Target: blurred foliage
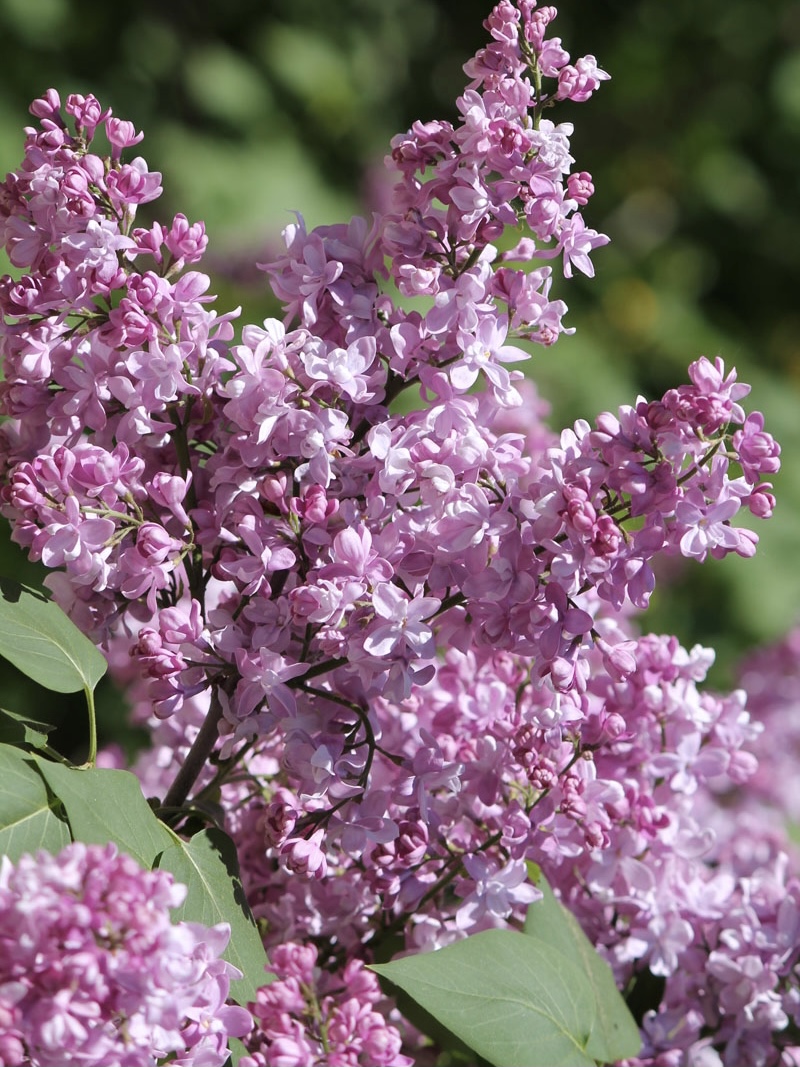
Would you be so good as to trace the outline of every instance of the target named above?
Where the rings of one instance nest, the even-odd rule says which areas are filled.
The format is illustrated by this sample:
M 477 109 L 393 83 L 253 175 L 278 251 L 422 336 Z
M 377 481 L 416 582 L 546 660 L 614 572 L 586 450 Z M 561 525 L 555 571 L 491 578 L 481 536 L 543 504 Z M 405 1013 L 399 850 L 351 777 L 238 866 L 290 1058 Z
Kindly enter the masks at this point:
M 796 618 L 800 573 L 793 560 L 800 503 L 800 430 L 796 413 L 800 386 L 800 0 L 670 0 L 610 0 L 600 5 L 563 0 L 554 29 L 574 57 L 592 52 L 613 77 L 587 105 L 562 107 L 557 119 L 574 122 L 576 167 L 593 172 L 598 192 L 586 212 L 589 224 L 611 235 L 613 244 L 595 254 L 597 277 L 564 288 L 576 335 L 534 355 L 531 372 L 553 407 L 554 424 L 586 416 L 684 381 L 688 363 L 701 354 L 720 355 L 754 386 L 753 399 L 784 446 L 784 470 L 776 481 L 780 504 L 776 518 L 761 528 L 762 548 L 755 560 L 673 568 L 656 596 L 648 625 L 717 646 L 721 685 L 746 646 L 778 635 Z M 454 100 L 465 84 L 461 65 L 485 41 L 482 24 L 491 0 L 237 0 L 182 0 L 98 5 L 92 0 L 0 0 L 0 168 L 11 169 L 19 162 L 28 102 L 52 84 L 62 93 L 91 92 L 146 132 L 142 153 L 165 177 L 165 194 L 155 207 L 161 218 L 178 211 L 205 220 L 212 241 L 208 266 L 223 302 L 257 321 L 277 311 L 254 264 L 269 255 L 295 208 L 313 225 L 334 222 L 379 201 L 385 184 L 381 162 L 391 135 L 418 118 L 455 118 Z M 0 569 L 18 569 L 20 559 L 7 548 Z M 14 679 L 3 702 L 12 704 L 19 689 Z M 108 720 L 117 718 L 116 698 L 110 698 Z

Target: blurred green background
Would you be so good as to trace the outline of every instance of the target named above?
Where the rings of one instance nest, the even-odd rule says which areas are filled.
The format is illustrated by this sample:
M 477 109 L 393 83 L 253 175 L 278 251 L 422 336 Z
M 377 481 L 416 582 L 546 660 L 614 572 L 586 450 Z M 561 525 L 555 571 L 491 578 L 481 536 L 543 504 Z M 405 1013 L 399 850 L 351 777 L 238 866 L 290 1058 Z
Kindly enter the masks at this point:
M 761 525 L 762 547 L 755 560 L 677 567 L 656 593 L 648 626 L 718 648 L 714 682 L 727 685 L 744 648 L 779 635 L 796 620 L 800 579 L 795 559 L 800 502 L 800 301 L 800 2 L 796 0 L 609 0 L 601 4 L 564 0 L 552 31 L 574 56 L 593 52 L 613 79 L 586 105 L 561 107 L 560 120 L 575 122 L 575 167 L 593 172 L 598 192 L 586 212 L 589 224 L 611 235 L 612 244 L 595 255 L 597 277 L 562 286 L 577 334 L 535 354 L 531 369 L 559 424 L 684 382 L 690 360 L 720 354 L 754 387 L 752 399 L 784 446 L 784 469 L 776 481 L 780 507 L 774 520 Z M 120 5 L 84 0 L 0 0 L 0 167 L 4 172 L 18 165 L 29 101 L 52 85 L 62 93 L 92 92 L 147 134 L 141 152 L 164 175 L 165 195 L 156 207 L 161 218 L 178 211 L 206 221 L 212 248 L 206 265 L 226 306 L 241 304 L 251 321 L 276 312 L 254 263 L 278 247 L 280 229 L 300 209 L 310 226 L 337 221 L 369 208 L 385 185 L 382 162 L 390 136 L 418 118 L 455 118 L 454 101 L 465 81 L 461 66 L 484 41 L 489 0 L 231 0 L 224 4 L 186 0 Z M 4 676 L 1 703 L 20 709 L 32 698 L 17 676 Z M 106 737 L 118 736 L 119 702 L 109 693 L 100 727 Z M 0 570 L 17 569 L 17 558 L 8 546 L 0 548 Z M 58 706 L 40 711 L 70 721 L 75 709 Z

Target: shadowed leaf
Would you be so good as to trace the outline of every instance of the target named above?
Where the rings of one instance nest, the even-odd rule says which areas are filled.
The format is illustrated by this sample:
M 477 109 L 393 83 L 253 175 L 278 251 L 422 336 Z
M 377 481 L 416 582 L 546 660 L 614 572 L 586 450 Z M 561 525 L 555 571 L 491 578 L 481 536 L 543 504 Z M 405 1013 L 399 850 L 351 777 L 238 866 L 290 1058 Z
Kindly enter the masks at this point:
M 61 804 L 49 795 L 45 782 L 38 772 L 36 766 L 24 752 L 6 745 L 0 745 L 0 854 L 7 855 L 14 863 L 23 854 L 43 849 L 55 854 L 71 841 L 69 825 L 60 813 Z

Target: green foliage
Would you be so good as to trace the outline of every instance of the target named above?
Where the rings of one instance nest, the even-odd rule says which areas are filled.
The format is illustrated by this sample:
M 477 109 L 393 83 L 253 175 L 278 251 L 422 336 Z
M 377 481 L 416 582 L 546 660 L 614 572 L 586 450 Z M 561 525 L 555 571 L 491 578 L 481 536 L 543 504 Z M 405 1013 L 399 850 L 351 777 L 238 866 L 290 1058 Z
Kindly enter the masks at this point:
M 143 797 L 138 779 L 128 771 L 105 769 L 80 769 L 67 767 L 40 759 L 37 766 L 51 790 L 62 802 L 74 839 L 90 844 L 113 842 L 145 868 L 154 867 L 158 855 L 174 844 L 174 835 L 156 816 Z
M 545 878 L 538 871 L 532 880 L 543 893 L 543 898 L 528 908 L 524 932 L 549 945 L 563 956 L 577 963 L 590 984 L 594 1001 L 595 1020 L 587 1047 L 587 1053 L 601 1064 L 638 1055 L 641 1045 L 641 1037 L 637 1026 L 616 986 L 610 967 L 598 954 L 582 930 L 574 915 L 558 901 Z
M 231 940 L 224 956 L 243 972 L 243 979 L 232 983 L 232 996 L 243 1004 L 255 1000 L 257 989 L 271 981 L 273 976 L 265 972 L 266 957 L 262 942 L 246 901 L 241 883 L 235 846 L 230 838 L 217 828 L 195 834 L 188 842 L 179 839 L 159 857 L 157 866 L 173 873 L 176 879 L 188 887 L 187 899 L 175 915 L 176 919 L 200 922 L 208 927 L 224 921 L 231 926 Z
M 2 744 L 0 748 L 0 854 L 6 855 L 15 863 L 21 855 L 43 849 L 55 854 L 71 841 L 70 827 L 62 815 L 60 801 L 52 796 L 33 762 L 21 750 Z
M 30 717 L 10 710 L 0 708 L 0 744 L 15 745 L 30 749 L 46 749 L 48 745 L 48 735 L 53 729 L 52 724 L 41 722 Z
M 246 1047 L 242 1041 L 236 1038 L 228 1038 L 228 1048 L 231 1055 L 225 1067 L 237 1067 L 242 1056 L 249 1055 Z
M 544 895 L 528 909 L 524 934 L 503 930 L 485 931 L 437 951 L 402 958 L 370 968 L 397 987 L 423 1010 L 414 1022 L 447 1049 L 462 1042 L 492 1065 L 514 1064 L 523 1067 L 576 1067 L 610 1063 L 637 1055 L 642 1045 L 639 1030 L 616 986 L 610 967 L 600 958 L 572 914 L 558 900 L 536 865 L 530 864 L 531 878 Z M 425 1016 L 433 1017 L 434 1026 L 425 1025 Z M 448 1032 L 457 1042 L 448 1041 Z
M 91 692 L 105 673 L 107 666 L 106 660 L 91 641 L 85 637 L 60 608 L 43 594 L 8 578 L 0 578 L 0 654 L 29 677 L 46 688 L 58 693 Z
M 235 847 L 221 830 L 204 831 L 186 842 L 160 821 L 142 795 L 139 780 L 128 771 L 70 766 L 47 746 L 50 726 L 20 713 L 0 710 L 0 743 L 0 760 L 0 850 L 13 860 L 42 848 L 54 853 L 73 840 L 102 845 L 111 842 L 147 869 L 157 866 L 169 871 L 188 888 L 186 899 L 174 918 L 211 925 L 227 921 L 232 931 L 225 957 L 242 971 L 244 978 L 234 983 L 232 996 L 246 1004 L 270 978 L 265 974 L 266 954 L 242 890 Z M 106 660 L 57 605 L 38 592 L 9 579 L 0 579 L 0 654 L 41 685 L 59 693 L 85 691 L 90 711 L 90 732 L 94 732 L 92 693 L 106 669 Z
M 595 1060 L 587 1051 L 595 1020 L 595 993 L 576 962 L 537 938 L 506 930 L 487 930 L 434 952 L 405 957 L 371 969 L 405 991 L 454 1034 L 492 1064 L 522 1067 L 593 1067 Z

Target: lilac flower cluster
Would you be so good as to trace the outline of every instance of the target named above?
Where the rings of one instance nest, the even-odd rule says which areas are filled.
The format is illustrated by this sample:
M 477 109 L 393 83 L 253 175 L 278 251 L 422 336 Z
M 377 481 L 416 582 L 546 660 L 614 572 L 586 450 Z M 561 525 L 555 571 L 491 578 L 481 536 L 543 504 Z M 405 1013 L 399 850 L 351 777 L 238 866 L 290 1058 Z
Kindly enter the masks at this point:
M 754 753 L 763 727 L 749 715 L 741 689 L 723 697 L 698 689 L 714 656 L 704 649 L 683 650 L 674 638 L 640 638 L 637 670 L 623 685 L 595 674 L 590 689 L 626 727 L 613 742 L 594 751 L 597 779 L 603 782 L 606 843 L 547 869 L 550 876 L 614 967 L 621 987 L 633 985 L 649 972 L 665 982 L 661 1005 L 644 1016 L 642 1064 L 781 1062 L 781 1051 L 793 1045 L 792 1026 L 800 994 L 794 969 L 800 955 L 798 882 L 788 869 L 785 832 L 754 821 L 730 801 L 748 785 L 758 765 Z
M 468 64 L 458 123 L 420 122 L 392 142 L 393 196 L 384 214 L 307 231 L 301 216 L 285 230 L 286 252 L 265 268 L 286 315 L 233 333 L 232 314 L 217 315 L 198 263 L 206 246 L 202 224 L 135 226 L 136 208 L 158 196 L 161 176 L 121 154 L 141 137 L 92 98 L 47 94 L 34 103 L 23 166 L 1 186 L 0 235 L 21 278 L 2 280 L 2 506 L 18 542 L 53 571 L 47 580 L 60 604 L 103 646 L 154 739 L 136 766 L 146 792 L 172 808 L 219 799 L 279 981 L 259 991 L 251 1063 L 409 1063 L 363 961 L 383 942 L 421 951 L 520 918 L 539 895 L 526 876 L 535 861 L 610 960 L 622 984 L 647 972 L 667 982 L 663 1002 L 646 1018 L 644 1064 L 687 1063 L 686 1056 L 766 1055 L 796 1016 L 794 887 L 783 875 L 780 836 L 765 851 L 715 813 L 714 797 L 753 776 L 758 731 L 739 692 L 723 698 L 700 691 L 710 654 L 637 633 L 630 617 L 649 603 L 658 553 L 693 559 L 752 554 L 758 539 L 741 517 L 770 517 L 780 446 L 741 402 L 750 390 L 718 359 L 693 362 L 687 384 L 553 435 L 541 424 L 541 403 L 518 369 L 522 339 L 549 346 L 563 331 L 564 302 L 550 298 L 554 265 L 592 275 L 591 253 L 608 239 L 587 227 L 581 213 L 593 191 L 589 174 L 571 169 L 570 126 L 543 117 L 560 100 L 584 101 L 607 76 L 590 55 L 571 63 L 558 38 L 545 37 L 556 9 L 501 0 L 485 22 L 492 41 Z M 414 390 L 417 408 L 401 414 L 395 400 Z M 98 130 L 112 146 L 107 157 L 91 151 Z
M 608 674 L 596 650 L 582 704 L 558 720 L 522 659 L 500 653 L 480 659 L 451 650 L 435 678 L 402 703 L 396 729 L 381 742 L 397 757 L 393 787 L 389 764 L 374 762 L 399 831 L 390 838 L 365 801 L 361 827 L 343 826 L 334 815 L 307 841 L 305 879 L 278 843 L 303 816 L 296 795 L 281 785 L 268 761 L 269 747 L 250 766 L 265 795 L 248 798 L 240 786 L 223 787 L 223 798 L 238 843 L 248 897 L 266 927 L 266 942 L 277 947 L 287 938 L 326 945 L 328 967 L 342 958 L 358 959 L 388 936 L 403 935 L 406 951 L 432 950 L 473 932 L 520 918 L 538 894 L 526 880 L 525 861 L 536 862 L 612 965 L 621 989 L 661 981 L 664 991 L 644 1015 L 641 1067 L 691 1064 L 790 1063 L 800 1011 L 800 884 L 789 863 L 797 860 L 783 829 L 733 802 L 756 774 L 761 724 L 750 719 L 743 690 L 721 697 L 700 687 L 714 656 L 700 647 L 687 651 L 673 638 L 629 635 L 638 667 L 622 683 Z M 440 757 L 435 763 L 424 746 L 435 742 Z M 772 767 L 765 754 L 759 774 L 767 775 Z
M 233 327 L 203 306 L 208 279 L 194 270 L 170 280 L 203 251 L 203 234 L 180 216 L 169 228 L 133 229 L 134 209 L 160 187 L 140 159 L 123 165 L 116 150 L 105 163 L 86 146 L 100 120 L 115 147 L 122 128 L 92 100 L 68 99 L 77 133 L 69 135 L 53 92 L 33 105 L 43 129 L 29 133 L 25 165 L 6 182 L 4 235 L 12 260 L 30 273 L 6 290 L 4 410 L 14 419 L 4 430 L 8 485 L 2 493 L 16 539 L 50 567 L 64 569 L 50 580 L 58 598 L 84 627 L 99 635 L 127 631 L 160 715 L 172 714 L 188 695 L 214 687 L 231 744 L 279 729 L 299 752 L 292 761 L 316 794 L 338 781 L 353 794 L 365 784 L 375 728 L 364 709 L 377 697 L 399 700 L 433 673 L 436 644 L 485 645 L 526 653 L 558 692 L 579 686 L 578 651 L 594 639 L 590 589 L 615 605 L 644 604 L 652 587 L 651 556 L 670 547 L 693 557 L 752 552 L 755 536 L 730 524 L 742 504 L 763 517 L 773 501 L 760 477 L 777 467 L 777 447 L 755 416 L 746 421 L 738 402 L 748 389 L 703 359 L 692 367 L 693 384 L 562 436 L 561 448 L 547 451 L 535 482 L 518 437 L 489 430 L 500 409 L 521 400 L 503 364 L 524 354 L 506 342 L 509 329 L 528 335 L 531 315 L 519 316 L 520 291 L 538 272 L 509 272 L 494 247 L 463 223 L 464 211 L 404 206 L 421 181 L 401 159 L 396 211 L 369 228 L 360 220 L 306 234 L 302 223 L 287 229 L 287 254 L 269 269 L 294 330 L 274 320 L 244 328 L 241 344 L 225 346 Z M 466 117 L 441 168 L 421 147 L 414 166 L 432 172 L 430 202 L 459 204 L 467 173 L 503 176 L 479 220 L 492 231 L 528 220 L 527 256 L 547 256 L 564 245 L 578 205 L 555 180 L 569 170 L 564 130 L 544 128 L 537 114 L 555 97 L 531 86 L 559 67 L 540 36 L 553 11 L 499 4 L 488 23 L 495 41 L 471 63 L 472 89 L 496 124 L 525 132 L 524 144 L 495 159 Z M 518 200 L 522 189 L 547 189 L 559 223 L 545 234 L 528 198 L 512 219 L 495 205 Z M 387 256 L 398 288 L 435 297 L 427 314 L 406 310 L 378 289 Z M 328 675 L 322 686 L 356 709 L 345 726 L 320 709 L 310 679 Z M 108 236 L 102 270 L 72 253 L 90 230 Z M 386 404 L 408 386 L 421 386 L 427 406 L 411 415 L 393 415 Z M 467 392 L 482 369 L 492 389 L 478 397 Z M 402 255 L 394 243 L 400 226 L 408 237 Z M 742 476 L 728 476 L 731 457 L 741 462 Z M 54 277 L 66 295 L 54 306 Z M 608 652 L 623 673 L 628 657 Z M 128 166 L 142 181 L 122 182 Z
M 321 1065 L 348 1067 L 412 1067 L 413 1060 L 401 1052 L 401 1035 L 375 1007 L 383 999 L 376 977 L 358 960 L 352 959 L 339 974 L 317 968 L 317 952 L 313 945 L 285 941 L 271 952 L 270 967 L 278 979 L 260 990 L 252 1011 L 257 1025 L 248 1043 L 250 1055 L 240 1058 L 240 1067 L 314 1067 Z
M 226 1005 L 230 981 L 241 973 L 221 958 L 230 934 L 226 923 L 210 928 L 191 923 L 172 924 L 168 913 L 182 902 L 186 892 L 167 872 L 142 870 L 130 857 L 118 854 L 115 846 L 86 846 L 76 841 L 56 855 L 23 856 L 15 866 L 4 856 L 0 870 L 0 1061 L 6 1066 L 56 1067 L 68 1062 L 103 1067 L 111 1063 L 132 1067 L 154 1065 L 168 1055 L 176 1064 L 221 1067 L 228 1059 L 228 1036 L 245 1036 L 253 1023 L 246 1009 Z

